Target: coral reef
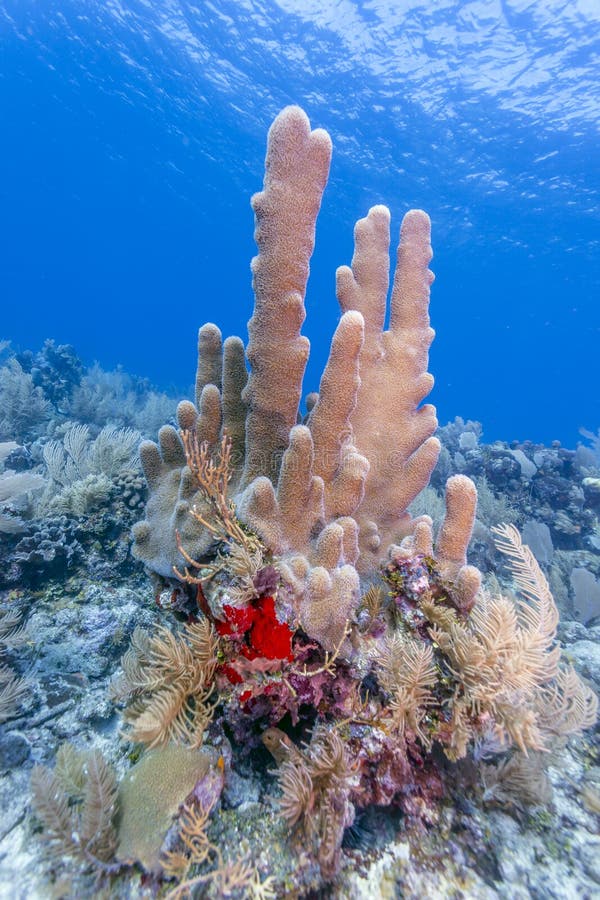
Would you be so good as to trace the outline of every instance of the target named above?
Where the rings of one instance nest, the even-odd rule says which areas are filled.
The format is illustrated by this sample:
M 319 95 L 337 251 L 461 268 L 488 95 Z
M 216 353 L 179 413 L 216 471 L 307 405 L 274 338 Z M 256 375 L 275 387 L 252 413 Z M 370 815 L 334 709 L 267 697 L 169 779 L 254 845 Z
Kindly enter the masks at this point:
M 0 440 L 22 440 L 35 434 L 37 428 L 50 418 L 51 405 L 44 395 L 41 387 L 35 385 L 32 375 L 25 371 L 13 357 L 0 369 Z
M 48 485 L 38 504 L 38 511 L 47 514 L 69 514 L 78 517 L 100 506 L 107 501 L 113 490 L 111 480 L 130 470 L 137 458 L 137 447 L 142 436 L 133 429 L 105 426 L 98 434 L 94 440 L 90 440 L 89 426 L 82 424 L 73 424 L 65 432 L 62 442 L 50 441 L 43 445 L 43 456 L 48 477 Z
M 35 387 L 39 387 L 44 395 L 55 407 L 68 401 L 76 388 L 80 385 L 84 370 L 84 366 L 77 356 L 74 349 L 71 345 L 57 345 L 53 340 L 49 339 L 44 342 L 43 348 L 35 354 L 27 350 L 16 355 L 16 359 L 24 371 L 30 374 Z
M 557 455 L 499 446 L 482 453 L 475 423 L 451 427 L 442 453 L 434 407 L 423 403 L 433 384 L 426 367 L 432 335 L 428 313 L 431 251 L 428 216 L 420 210 L 409 211 L 402 222 L 388 317 L 389 212 L 377 205 L 356 225 L 353 264 L 338 270 L 337 293 L 342 313 L 319 388 L 300 417 L 302 382 L 309 346 L 300 332 L 315 223 L 329 169 L 331 142 L 323 130 L 312 131 L 303 111 L 291 106 L 278 115 L 269 134 L 264 187 L 253 199 L 258 249 L 252 268 L 255 302 L 246 354 L 240 338 L 223 339 L 215 324 L 199 329 L 195 403 L 179 403 L 176 427 L 162 426 L 158 443 L 143 441 L 139 455 L 150 491 L 144 520 L 134 526 L 134 554 L 153 576 L 156 603 L 146 627 L 126 628 L 131 644 L 110 694 L 122 706 L 129 760 L 113 750 L 125 777 L 119 790 L 111 766 L 96 753 L 62 749 L 55 769 L 34 769 L 34 803 L 51 851 L 77 859 L 96 879 L 133 878 L 134 867 L 144 871 L 145 885 L 177 897 L 207 889 L 223 896 L 301 896 L 345 877 L 352 844 L 369 843 L 369 823 L 384 807 L 401 815 L 403 832 L 414 846 L 425 847 L 433 825 L 443 836 L 446 820 L 463 817 L 478 849 L 486 842 L 468 798 L 524 813 L 550 800 L 549 750 L 596 723 L 597 697 L 562 657 L 557 641 L 558 611 L 544 571 L 513 526 L 499 524 L 494 487 L 538 478 L 540 495 Z M 89 429 L 79 424 L 42 451 L 58 496 L 96 473 L 128 493 L 123 512 L 137 509 L 127 435 L 104 428 L 91 444 Z M 483 588 L 481 572 L 466 560 L 474 525 L 508 562 L 510 589 L 493 579 Z M 277 851 L 248 860 L 243 834 L 267 834 L 274 842 L 288 837 L 298 859 L 290 871 L 278 870 Z M 260 801 L 238 799 L 264 790 L 267 749 L 276 761 L 280 798 L 262 817 L 253 811 Z M 87 635 L 99 630 L 102 655 L 85 673 L 96 678 L 108 668 L 105 627 L 92 616 L 65 610 Z M 476 522 L 477 487 L 465 472 L 489 483 L 486 523 Z M 418 497 L 430 482 L 445 495 L 436 494 L 437 530 Z M 224 853 L 220 832 L 236 842 L 236 854 Z M 397 847 L 386 863 L 393 869 L 404 851 Z M 172 628 L 156 620 L 165 612 L 174 617 Z
M 19 445 L 12 441 L 0 443 L 0 511 L 0 533 L 9 534 L 16 534 L 24 530 L 23 520 L 16 514 L 15 504 L 18 500 L 23 506 L 23 500 L 27 500 L 31 492 L 39 490 L 45 483 L 43 478 L 38 474 L 26 472 L 16 472 L 10 469 L 4 470 L 5 460 L 10 460 L 19 449 Z
M 64 408 L 74 420 L 102 429 L 108 422 L 120 428 L 134 428 L 146 435 L 154 434 L 163 422 L 174 416 L 175 402 L 167 395 L 151 389 L 147 381 L 127 374 L 120 369 L 105 372 L 98 364 L 94 364 L 85 373 L 71 394 Z
M 563 613 L 574 614 L 580 621 L 593 624 L 599 615 L 598 594 L 600 534 L 598 523 L 598 457 L 592 448 L 580 444 L 576 450 L 569 450 L 555 441 L 550 448 L 530 442 L 508 444 L 500 441 L 488 446 L 481 441 L 482 425 L 457 419 L 436 432 L 442 444 L 440 458 L 432 476 L 432 485 L 410 505 L 414 515 L 428 511 L 436 523 L 441 519 L 441 490 L 446 479 L 453 474 L 464 473 L 473 478 L 478 490 L 477 517 L 469 550 L 470 559 L 483 571 L 498 571 L 499 562 L 490 528 L 503 522 L 510 522 L 520 527 L 524 538 L 548 577 L 556 600 Z M 591 440 L 596 436 L 584 431 Z

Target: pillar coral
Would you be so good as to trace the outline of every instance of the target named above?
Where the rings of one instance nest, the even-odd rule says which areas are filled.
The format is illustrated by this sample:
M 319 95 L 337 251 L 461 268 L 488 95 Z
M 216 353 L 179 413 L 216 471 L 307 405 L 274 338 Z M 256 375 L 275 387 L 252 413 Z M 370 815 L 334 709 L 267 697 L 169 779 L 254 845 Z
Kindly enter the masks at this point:
M 196 430 L 200 438 L 216 446 L 224 430 L 232 439 L 234 465 L 231 488 L 239 519 L 256 531 L 274 555 L 304 630 L 330 650 L 338 643 L 360 599 L 360 575 L 375 570 L 396 540 L 407 537 L 412 546 L 432 544 L 429 522 L 412 520 L 406 508 L 428 482 L 439 452 L 434 406 L 421 404 L 434 383 L 427 369 L 429 347 L 433 337 L 428 315 L 431 249 L 429 217 L 420 210 L 409 211 L 402 222 L 391 300 L 389 331 L 384 330 L 389 276 L 390 211 L 378 205 L 356 224 L 353 263 L 337 271 L 337 292 L 342 315 L 332 341 L 318 396 L 312 394 L 306 423 L 297 425 L 309 341 L 299 333 L 305 316 L 304 300 L 318 212 L 329 169 L 332 142 L 323 130 L 312 131 L 304 111 L 294 106 L 283 109 L 270 128 L 263 190 L 252 198 L 258 254 L 252 262 L 255 309 L 248 326 L 247 375 L 242 341 L 233 337 L 223 343 L 217 326 L 209 324 L 200 329 L 195 405 L 186 400 L 177 407 L 180 428 Z M 182 562 L 175 538 L 177 530 L 188 553 L 198 560 L 210 552 L 212 539 L 188 513 L 194 504 L 202 508 L 203 496 L 193 487 L 178 431 L 167 425 L 159 432 L 159 445 L 144 441 L 140 454 L 150 490 L 145 520 L 134 527 L 134 554 L 156 573 L 168 578 Z M 464 554 L 474 518 L 474 501 L 461 505 L 454 495 L 475 497 L 473 484 L 466 479 L 450 489 L 448 515 L 439 542 L 450 578 L 464 581 Z
M 367 571 L 380 560 L 400 532 L 412 530 L 407 506 L 428 483 L 440 451 L 439 441 L 432 436 L 437 426 L 435 409 L 431 404 L 420 405 L 433 386 L 433 377 L 427 372 L 428 350 L 435 334 L 429 325 L 428 313 L 430 286 L 434 277 L 427 266 L 432 258 L 429 217 L 419 209 L 408 212 L 402 223 L 391 297 L 389 330 L 383 330 L 387 306 L 389 271 L 390 216 L 386 207 L 377 205 L 355 226 L 355 251 L 351 267 L 341 266 L 337 272 L 337 294 L 342 310 L 359 310 L 365 319 L 365 338 L 359 359 L 361 381 L 355 409 L 350 418 L 356 442 L 371 464 L 363 500 L 357 513 L 361 538 L 361 571 Z

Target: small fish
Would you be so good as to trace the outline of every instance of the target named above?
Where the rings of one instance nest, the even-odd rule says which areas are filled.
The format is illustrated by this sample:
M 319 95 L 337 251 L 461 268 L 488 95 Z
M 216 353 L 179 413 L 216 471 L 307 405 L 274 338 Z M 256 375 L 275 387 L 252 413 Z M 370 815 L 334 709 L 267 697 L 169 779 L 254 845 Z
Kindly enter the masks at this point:
M 274 727 L 269 727 L 261 736 L 262 742 L 272 755 L 276 761 L 278 765 L 290 759 L 301 756 L 300 751 L 285 732 L 278 728 Z
M 203 811 L 208 813 L 215 806 L 221 795 L 223 789 L 225 778 L 225 761 L 223 756 L 219 756 L 215 763 L 209 767 L 205 775 L 198 780 L 193 790 L 192 795 L 195 802 L 199 804 Z

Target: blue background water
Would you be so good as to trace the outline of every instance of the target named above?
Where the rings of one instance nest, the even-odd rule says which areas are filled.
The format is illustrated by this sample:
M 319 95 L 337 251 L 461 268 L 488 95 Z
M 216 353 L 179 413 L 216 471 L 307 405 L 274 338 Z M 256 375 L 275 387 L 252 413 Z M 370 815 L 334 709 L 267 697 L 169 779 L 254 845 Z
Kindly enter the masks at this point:
M 334 141 L 334 161 L 318 227 L 305 330 L 313 345 L 305 389 L 316 387 L 338 313 L 334 292 L 334 267 L 351 260 L 353 223 L 374 203 L 388 203 L 395 229 L 410 206 L 424 207 L 432 216 L 436 275 L 430 315 L 437 332 L 431 362 L 440 421 L 459 415 L 483 421 L 485 438 L 577 441 L 577 428 L 600 425 L 598 384 L 600 171 L 598 160 L 600 4 L 597 0 L 482 0 L 475 2 L 374 0 L 370 2 L 311 0 L 244 0 L 189 3 L 182 0 L 15 0 L 0 3 L 1 74 L 0 209 L 2 325 L 0 336 L 23 348 L 37 348 L 46 337 L 74 344 L 85 360 L 146 375 L 162 387 L 187 388 L 195 370 L 195 329 L 208 319 L 243 337 L 252 302 L 248 262 L 255 251 L 249 196 L 261 186 L 266 133 L 273 116 L 287 103 L 300 102 L 316 126 L 328 128 Z

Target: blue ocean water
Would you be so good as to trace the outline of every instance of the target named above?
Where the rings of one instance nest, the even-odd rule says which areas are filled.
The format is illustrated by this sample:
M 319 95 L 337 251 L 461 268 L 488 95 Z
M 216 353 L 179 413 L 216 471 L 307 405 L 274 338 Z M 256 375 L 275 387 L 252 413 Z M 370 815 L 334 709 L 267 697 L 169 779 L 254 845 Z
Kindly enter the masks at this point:
M 252 307 L 249 262 L 255 251 L 250 195 L 261 187 L 267 129 L 275 114 L 290 101 L 304 106 L 314 127 L 326 127 L 334 142 L 334 160 L 319 222 L 308 295 L 305 331 L 313 343 L 305 390 L 316 389 L 338 313 L 333 284 L 336 266 L 351 261 L 353 224 L 375 202 L 390 205 L 395 230 L 408 207 L 421 206 L 431 214 L 435 257 L 431 315 L 437 334 L 430 359 L 440 422 L 458 415 L 482 421 L 485 439 L 560 440 L 573 447 L 580 425 L 595 430 L 600 422 L 597 358 L 600 329 L 600 169 L 597 150 L 600 107 L 600 4 L 595 0 L 375 0 L 219 0 L 195 3 L 177 0 L 5 0 L 0 3 L 0 105 L 4 133 L 0 145 L 1 335 L 18 347 L 37 349 L 46 337 L 74 344 L 84 360 L 150 377 L 158 386 L 186 392 L 195 368 L 195 332 L 206 319 L 243 338 Z

